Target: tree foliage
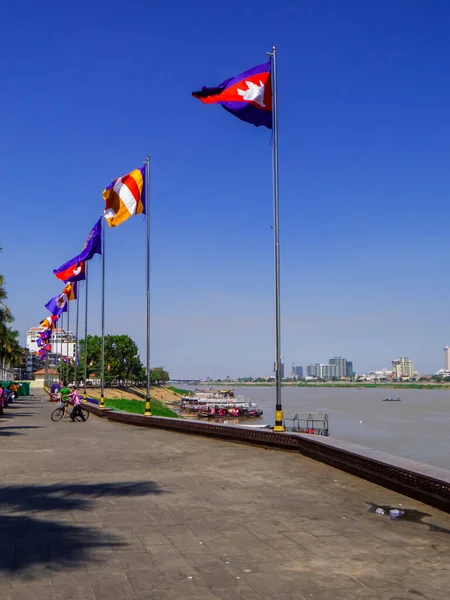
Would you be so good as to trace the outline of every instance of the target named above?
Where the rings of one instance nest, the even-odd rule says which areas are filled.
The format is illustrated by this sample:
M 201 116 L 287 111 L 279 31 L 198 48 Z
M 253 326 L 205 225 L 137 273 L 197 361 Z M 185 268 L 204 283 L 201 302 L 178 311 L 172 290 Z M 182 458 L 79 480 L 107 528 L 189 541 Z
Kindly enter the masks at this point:
M 137 346 L 133 340 L 127 335 L 107 335 L 105 338 L 105 381 L 126 381 L 130 380 L 137 381 L 143 380 L 145 376 L 145 372 L 141 363 Z M 98 379 L 101 375 L 101 337 L 97 336 L 87 335 L 87 350 L 88 374 L 94 374 Z M 85 344 L 84 340 L 80 340 L 80 370 L 84 364 Z
M 23 357 L 23 350 L 19 343 L 19 332 L 10 327 L 14 320 L 12 313 L 4 301 L 7 300 L 4 275 L 0 274 L 0 372 L 2 376 L 5 369 L 13 367 L 20 363 Z
M 151 370 L 151 375 L 150 379 L 152 384 L 155 385 L 159 385 L 163 383 L 167 383 L 169 380 L 169 375 L 167 371 L 162 367 L 157 367 L 152 369 Z

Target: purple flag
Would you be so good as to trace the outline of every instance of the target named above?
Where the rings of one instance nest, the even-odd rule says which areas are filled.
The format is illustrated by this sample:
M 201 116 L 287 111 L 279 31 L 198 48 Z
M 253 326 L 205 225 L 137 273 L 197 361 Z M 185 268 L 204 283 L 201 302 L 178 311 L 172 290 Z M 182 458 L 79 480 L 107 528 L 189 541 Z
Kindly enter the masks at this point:
M 227 80 L 216 87 L 203 87 L 201 91 L 193 92 L 193 96 L 205 104 L 220 104 L 226 110 L 242 120 L 257 126 L 263 126 L 272 129 L 272 100 L 271 77 L 271 66 L 269 62 L 253 68 L 233 78 Z
M 50 300 L 45 306 L 53 316 L 60 316 L 62 313 L 67 312 L 67 298 L 64 294 L 55 297 Z
M 92 259 L 95 254 L 101 254 L 102 226 L 102 218 L 100 218 L 91 231 L 81 253 L 65 263 L 53 271 L 56 276 L 60 273 L 65 271 L 78 263 Z

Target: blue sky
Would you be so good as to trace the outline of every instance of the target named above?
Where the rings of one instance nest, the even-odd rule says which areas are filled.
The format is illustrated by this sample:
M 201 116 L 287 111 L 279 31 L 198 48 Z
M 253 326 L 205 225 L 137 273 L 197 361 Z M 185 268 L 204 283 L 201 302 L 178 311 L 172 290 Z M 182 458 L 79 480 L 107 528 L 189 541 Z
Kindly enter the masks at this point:
M 325 361 L 335 354 L 351 358 L 357 371 L 389 366 L 392 359 L 403 354 L 413 359 L 419 371 L 433 371 L 443 366 L 442 346 L 450 343 L 448 258 L 450 117 L 449 36 L 450 5 L 446 1 L 384 0 L 375 3 L 347 0 L 212 3 L 204 1 L 167 3 L 96 1 L 67 4 L 25 2 L 1 5 L 0 42 L 3 57 L 0 138 L 0 242 L 3 247 L 0 269 L 6 275 L 10 303 L 24 342 L 26 330 L 47 315 L 43 305 L 62 288 L 51 271 L 80 250 L 89 231 L 103 209 L 102 190 L 111 180 L 137 167 L 151 153 L 152 295 L 152 365 L 163 364 L 176 377 L 270 374 L 274 358 L 272 201 L 270 132 L 243 123 L 217 106 L 204 106 L 189 95 L 203 85 L 214 85 L 266 60 L 266 51 L 278 47 L 282 326 L 282 348 L 286 365 Z M 140 216 L 107 233 L 107 332 L 130 334 L 145 352 L 145 222 Z M 100 261 L 91 262 L 90 332 L 100 332 Z

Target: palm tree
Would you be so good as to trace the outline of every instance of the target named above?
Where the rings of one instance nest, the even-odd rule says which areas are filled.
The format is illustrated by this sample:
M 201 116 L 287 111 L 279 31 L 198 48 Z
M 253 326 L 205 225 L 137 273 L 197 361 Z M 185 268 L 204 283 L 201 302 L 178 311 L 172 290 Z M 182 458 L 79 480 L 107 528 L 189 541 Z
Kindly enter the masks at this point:
M 11 329 L 10 325 L 14 319 L 10 310 L 4 302 L 7 298 L 5 287 L 4 275 L 0 274 L 0 364 L 1 368 L 0 373 L 0 378 L 3 379 L 7 371 L 6 367 L 11 367 L 21 362 L 23 355 L 23 350 L 20 345 L 18 340 L 19 336 L 19 332 Z M 0 246 L 0 253 L 2 249 Z

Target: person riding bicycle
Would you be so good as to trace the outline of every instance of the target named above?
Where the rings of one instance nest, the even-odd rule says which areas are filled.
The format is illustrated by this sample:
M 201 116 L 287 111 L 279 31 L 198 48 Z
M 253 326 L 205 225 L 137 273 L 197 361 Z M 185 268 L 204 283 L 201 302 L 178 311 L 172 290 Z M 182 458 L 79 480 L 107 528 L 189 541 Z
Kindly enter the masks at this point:
M 81 407 L 81 398 L 79 394 L 75 385 L 72 386 L 72 392 L 68 396 L 69 400 L 72 400 L 74 407 L 71 413 L 70 417 L 73 422 L 76 418 L 79 415 L 84 422 L 86 420 L 82 412 Z
M 63 386 L 60 390 L 60 398 L 63 403 L 67 403 L 69 402 L 68 398 L 71 392 L 71 390 L 68 386 L 66 382 L 64 382 Z

